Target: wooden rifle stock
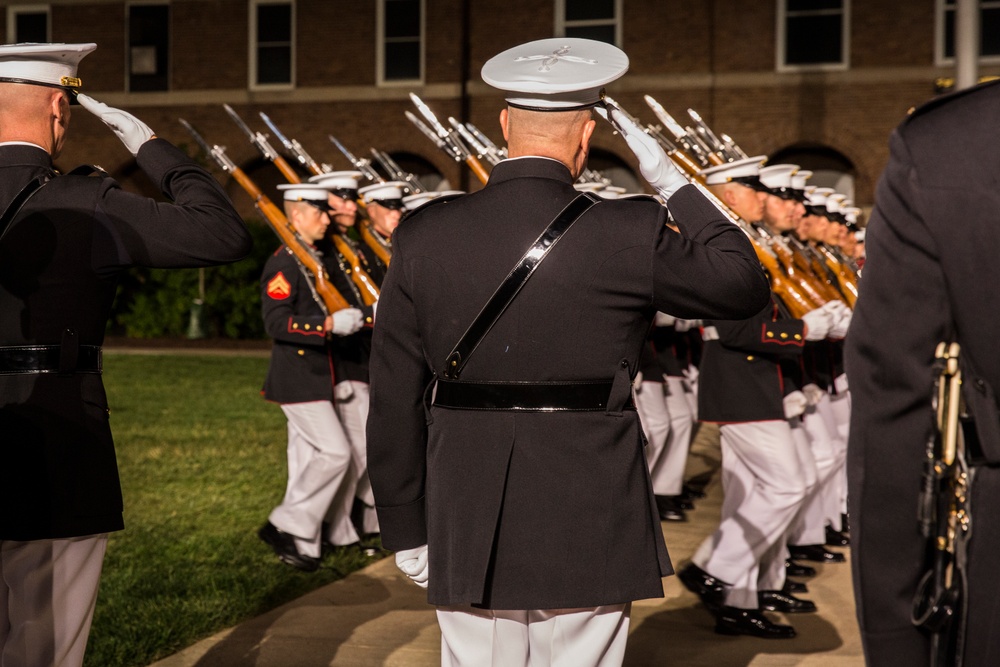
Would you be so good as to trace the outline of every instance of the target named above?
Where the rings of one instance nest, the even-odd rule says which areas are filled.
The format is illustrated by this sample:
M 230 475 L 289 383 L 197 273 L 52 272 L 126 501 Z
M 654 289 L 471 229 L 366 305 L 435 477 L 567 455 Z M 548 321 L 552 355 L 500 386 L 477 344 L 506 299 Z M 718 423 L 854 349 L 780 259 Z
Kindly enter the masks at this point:
M 470 154 L 465 160 L 466 165 L 471 169 L 474 174 L 484 186 L 488 181 L 489 175 L 477 157 Z
M 367 222 L 363 222 L 360 226 L 360 234 L 364 242 L 373 250 L 380 260 L 388 266 L 390 262 L 391 256 L 388 250 L 382 242 L 377 238 Z
M 310 252 L 297 236 L 281 210 L 276 207 L 241 169 L 235 168 L 230 171 L 232 176 L 250 196 L 273 229 L 299 262 L 312 273 L 315 289 L 329 313 L 351 307 L 344 297 L 331 284 L 325 269 L 317 256 Z

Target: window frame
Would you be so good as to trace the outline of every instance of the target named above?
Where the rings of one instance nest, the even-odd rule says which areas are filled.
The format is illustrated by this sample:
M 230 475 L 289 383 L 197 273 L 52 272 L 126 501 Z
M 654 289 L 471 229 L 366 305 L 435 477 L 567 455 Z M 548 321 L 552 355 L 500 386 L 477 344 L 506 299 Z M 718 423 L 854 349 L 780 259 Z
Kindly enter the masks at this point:
M 165 89 L 153 91 L 133 91 L 139 93 L 161 93 L 171 91 L 171 85 L 173 40 L 171 4 L 170 0 L 128 0 L 125 4 L 124 65 L 124 90 L 131 93 L 131 36 L 131 6 L 166 6 L 168 11 L 168 29 L 166 75 L 167 86 Z
M 376 29 L 376 87 L 404 87 L 425 84 L 426 74 L 426 0 L 419 0 L 420 10 L 419 55 L 419 64 L 420 76 L 415 79 L 386 79 L 385 74 L 385 48 L 388 41 L 385 34 L 386 4 L 387 0 L 378 0 L 377 5 Z
M 38 13 L 44 13 L 46 16 L 46 42 L 52 42 L 51 5 L 47 3 L 32 3 L 30 4 L 15 4 L 7 6 L 6 19 L 6 43 L 11 44 L 17 42 L 16 27 L 16 18 L 19 14 Z
M 787 9 L 788 0 L 776 0 L 777 10 L 776 15 L 775 67 L 777 72 L 782 73 L 832 71 L 845 71 L 850 69 L 851 35 L 851 0 L 842 0 L 841 19 L 841 28 L 842 46 L 841 61 L 837 63 L 789 64 L 785 61 L 786 55 L 788 18 L 790 13 Z M 832 10 L 805 10 L 791 14 L 818 14 L 822 12 L 832 12 Z
M 615 47 L 622 48 L 623 38 L 623 20 L 624 0 L 613 0 L 615 16 L 608 20 L 595 19 L 566 21 L 566 0 L 554 0 L 554 37 L 566 37 L 566 27 L 603 26 L 613 22 L 614 26 L 615 42 Z
M 956 11 L 954 4 L 950 9 L 946 7 L 945 0 L 935 0 L 935 31 L 934 62 L 935 66 L 948 66 L 953 67 L 955 63 L 955 56 L 946 56 L 944 52 L 945 48 L 945 29 L 946 23 L 945 18 L 948 11 Z M 983 55 L 981 34 L 982 30 L 982 22 L 981 17 L 983 9 L 1000 9 L 1000 0 L 979 0 L 980 20 L 980 38 L 978 63 L 987 65 L 1000 63 L 1000 54 L 990 55 Z
M 297 48 L 297 33 L 296 29 L 297 9 L 295 0 L 249 0 L 248 35 L 248 89 L 254 91 L 290 90 L 296 88 Z M 257 40 L 258 14 L 258 7 L 265 5 L 288 5 L 290 9 L 290 62 L 289 81 L 280 83 L 258 83 L 258 53 L 259 45 Z

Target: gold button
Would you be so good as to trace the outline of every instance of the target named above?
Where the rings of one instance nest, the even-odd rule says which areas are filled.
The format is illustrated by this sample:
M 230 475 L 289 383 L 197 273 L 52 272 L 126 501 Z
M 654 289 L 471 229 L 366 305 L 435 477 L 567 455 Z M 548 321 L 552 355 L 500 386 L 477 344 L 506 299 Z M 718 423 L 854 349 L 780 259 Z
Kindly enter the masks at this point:
M 309 324 L 308 323 L 304 325 L 304 328 L 307 332 L 311 328 Z
M 802 336 L 799 334 L 795 334 L 794 337 L 795 340 L 801 340 Z
M 298 355 L 300 356 L 304 356 L 304 350 L 300 349 L 297 352 Z
M 298 323 L 293 323 L 292 328 L 293 329 L 298 329 Z
M 752 361 L 754 360 L 754 356 L 752 355 L 748 355 L 747 358 L 748 361 Z
M 366 317 L 365 321 L 368 323 L 370 323 L 372 322 L 372 318 L 369 316 L 370 317 Z
M 770 331 L 769 330 L 766 334 L 766 335 L 768 338 L 772 338 L 774 337 L 774 333 Z
M 787 339 L 788 335 L 787 333 L 783 332 L 780 334 L 780 338 L 785 339 Z
M 316 329 L 318 332 L 322 332 L 323 331 L 323 327 L 322 325 L 318 325 L 316 328 Z

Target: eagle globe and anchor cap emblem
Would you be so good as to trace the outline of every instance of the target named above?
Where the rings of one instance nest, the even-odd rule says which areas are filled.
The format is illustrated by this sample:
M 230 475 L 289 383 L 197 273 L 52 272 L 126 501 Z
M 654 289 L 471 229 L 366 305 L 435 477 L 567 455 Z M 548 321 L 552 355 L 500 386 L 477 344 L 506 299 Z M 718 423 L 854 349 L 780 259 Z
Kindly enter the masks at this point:
M 577 38 L 551 38 L 526 43 L 507 50 L 491 58 L 483 67 L 481 74 L 486 83 L 505 92 L 506 100 L 510 106 L 539 111 L 564 111 L 588 108 L 600 102 L 604 86 L 620 77 L 628 70 L 629 62 L 627 55 L 615 46 L 600 41 Z

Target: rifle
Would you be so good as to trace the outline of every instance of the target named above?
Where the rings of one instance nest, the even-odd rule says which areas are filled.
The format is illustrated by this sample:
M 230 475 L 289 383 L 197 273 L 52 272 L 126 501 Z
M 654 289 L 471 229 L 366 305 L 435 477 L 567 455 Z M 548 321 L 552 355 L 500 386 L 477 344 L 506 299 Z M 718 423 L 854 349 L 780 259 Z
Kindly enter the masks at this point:
M 971 532 L 971 515 L 969 501 L 971 494 L 972 476 L 966 460 L 966 448 L 960 421 L 969 417 L 961 395 L 962 376 L 959 366 L 959 344 L 942 342 L 937 345 L 935 356 L 934 427 L 927 443 L 925 468 L 918 512 L 921 533 L 927 539 L 929 567 L 917 586 L 911 611 L 911 621 L 931 634 L 931 667 L 957 666 L 962 665 L 965 624 L 966 589 L 965 568 L 965 548 Z
M 356 170 L 360 171 L 368 180 L 381 183 L 385 181 L 372 166 L 370 161 L 354 156 L 337 138 L 332 135 L 328 135 L 328 139 L 335 145 Z
M 268 223 L 300 264 L 312 274 L 314 294 L 327 315 L 351 306 L 329 281 L 328 275 L 319 258 L 306 242 L 302 240 L 283 214 L 261 191 L 253 182 L 225 153 L 225 148 L 217 145 L 209 146 L 199 133 L 184 119 L 180 119 L 180 123 L 186 128 L 204 152 L 239 183 L 251 198 Z
M 371 305 L 378 300 L 379 292 L 373 281 L 363 267 L 357 253 L 351 247 L 340 233 L 331 234 L 332 241 L 339 252 L 349 263 L 351 269 L 349 276 L 357 288 L 364 305 Z M 333 170 L 327 165 L 321 165 L 311 158 L 298 141 L 288 139 L 264 113 L 260 111 L 260 116 L 274 133 L 277 138 L 293 153 L 300 162 L 316 176 Z M 288 182 L 297 183 L 301 180 L 291 180 Z
M 410 98 L 433 129 L 440 141 L 435 142 L 440 148 L 442 142 L 449 147 L 448 153 L 458 161 L 464 161 L 482 183 L 487 183 L 489 176 L 479 159 L 469 151 L 455 131 L 446 129 L 426 104 L 415 94 L 411 92 Z
M 373 156 L 390 176 L 393 180 L 405 182 L 409 185 L 408 189 L 411 194 L 425 192 L 427 189 L 415 174 L 411 172 L 404 171 L 388 153 L 370 147 L 370 151 Z
M 270 144 L 266 135 L 259 132 L 254 133 L 234 110 L 227 104 L 222 105 L 230 117 L 247 136 L 251 143 L 259 149 L 265 158 L 273 162 L 289 183 L 298 183 L 302 180 L 291 166 Z
M 282 144 L 297 160 L 301 165 L 314 174 L 326 173 L 333 170 L 330 165 L 322 164 L 322 165 L 317 162 L 308 154 L 297 140 L 287 138 L 263 111 L 258 114 L 275 136 Z

